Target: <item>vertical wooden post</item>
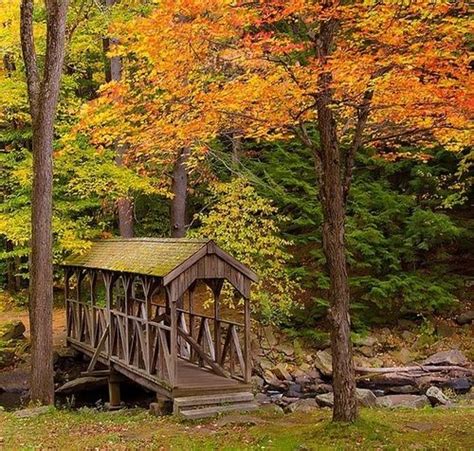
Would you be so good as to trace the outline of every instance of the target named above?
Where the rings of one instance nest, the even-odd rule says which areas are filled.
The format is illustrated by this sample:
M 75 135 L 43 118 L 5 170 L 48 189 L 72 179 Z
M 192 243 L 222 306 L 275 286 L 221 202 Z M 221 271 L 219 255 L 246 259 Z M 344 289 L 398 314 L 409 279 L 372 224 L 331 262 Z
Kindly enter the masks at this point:
M 174 291 L 172 288 L 166 287 L 167 306 L 169 304 L 170 312 L 170 329 L 171 327 L 170 336 L 170 358 L 171 362 L 170 381 L 171 386 L 174 387 L 177 385 L 177 342 L 178 334 L 177 311 L 177 303 L 174 295 Z
M 250 302 L 248 298 L 245 298 L 244 301 L 244 356 L 245 363 L 244 376 L 244 382 L 250 383 L 252 370 L 251 345 L 251 334 L 250 311 Z
M 66 314 L 66 325 L 67 337 L 69 337 L 71 332 L 71 313 L 72 315 L 71 307 L 69 301 L 69 283 L 70 273 L 69 268 L 66 267 L 64 271 L 64 294 L 65 298 Z
M 189 333 L 192 339 L 194 337 L 194 292 L 196 287 L 196 283 L 194 283 L 189 287 L 188 291 L 189 299 Z M 190 348 L 190 354 L 189 358 L 191 362 L 194 362 L 194 352 L 195 352 L 192 346 Z
M 89 270 L 90 290 L 90 301 L 91 305 L 90 309 L 91 317 L 92 331 L 90 339 L 91 343 L 90 342 L 91 346 L 95 347 L 97 343 L 96 338 L 97 323 L 96 312 L 96 290 L 97 274 L 96 270 Z
M 114 333 L 114 328 L 113 328 L 111 311 L 112 301 L 112 295 L 113 275 L 109 273 L 104 272 L 103 275 L 106 293 L 106 316 L 109 327 L 108 344 L 108 355 L 109 361 L 112 354 L 112 349 Z
M 112 409 L 119 407 L 121 403 L 120 382 L 121 379 L 118 373 L 111 367 L 110 374 L 108 379 L 109 399 L 109 407 Z
M 213 294 L 214 294 L 214 331 L 215 353 L 215 359 L 216 363 L 220 363 L 221 359 L 221 334 L 220 311 L 220 291 L 215 290 Z
M 223 283 L 223 279 L 213 279 L 210 285 L 213 292 L 214 300 L 214 347 L 215 361 L 219 364 L 221 360 L 222 348 L 221 316 L 220 315 L 220 294 L 222 289 Z
M 128 275 L 124 279 L 124 322 L 125 338 L 124 336 L 125 341 L 124 358 L 128 365 L 129 361 L 129 321 L 128 317 L 129 305 L 129 299 L 131 295 L 132 288 L 134 280 L 133 277 Z
M 143 278 L 143 285 L 145 297 L 145 334 L 145 347 L 146 345 L 145 356 L 146 354 L 145 363 L 146 371 L 151 374 L 151 365 L 150 363 L 152 359 L 151 352 L 151 344 L 152 342 L 150 334 L 150 327 L 149 323 L 151 315 L 151 307 L 152 285 L 152 279 L 148 278 Z

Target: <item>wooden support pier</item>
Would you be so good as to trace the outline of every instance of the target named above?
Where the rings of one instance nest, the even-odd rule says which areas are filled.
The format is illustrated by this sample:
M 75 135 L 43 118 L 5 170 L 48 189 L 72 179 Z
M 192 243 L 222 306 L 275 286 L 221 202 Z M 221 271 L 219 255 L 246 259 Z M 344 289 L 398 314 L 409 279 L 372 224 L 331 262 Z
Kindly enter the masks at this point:
M 252 407 L 250 392 L 251 365 L 250 344 L 250 285 L 258 279 L 253 272 L 208 240 L 166 239 L 149 239 L 139 238 L 106 240 L 94 243 L 87 253 L 67 259 L 64 263 L 68 344 L 91 358 L 87 372 L 93 374 L 98 363 L 107 366 L 110 372 L 110 404 L 115 406 L 120 403 L 120 389 L 117 375 L 122 375 L 155 392 L 157 396 L 175 402 L 174 411 L 190 418 L 197 418 L 221 411 L 224 403 L 227 410 Z M 242 322 L 224 320 L 221 316 L 221 294 L 224 282 L 228 281 L 242 299 Z M 213 291 L 213 315 L 197 314 L 194 296 L 198 284 L 205 284 Z

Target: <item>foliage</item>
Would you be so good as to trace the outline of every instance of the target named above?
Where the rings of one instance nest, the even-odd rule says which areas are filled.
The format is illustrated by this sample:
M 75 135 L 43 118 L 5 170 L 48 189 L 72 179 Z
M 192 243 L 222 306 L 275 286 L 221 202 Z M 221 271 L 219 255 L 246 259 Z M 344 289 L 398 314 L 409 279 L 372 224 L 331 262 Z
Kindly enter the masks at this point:
M 218 245 L 255 271 L 261 280 L 254 286 L 252 295 L 256 310 L 262 318 L 277 323 L 282 321 L 288 314 L 294 303 L 297 292 L 297 285 L 290 277 L 286 269 L 290 256 L 286 249 L 291 243 L 279 236 L 279 224 L 284 222 L 285 218 L 277 213 L 277 209 L 273 206 L 269 200 L 259 195 L 251 185 L 243 178 L 237 178 L 227 183 L 216 182 L 211 188 L 213 200 L 208 212 L 197 214 L 196 218 L 202 225 L 192 234 L 213 239 Z
M 386 321 L 387 317 L 391 318 L 415 312 L 434 312 L 449 309 L 456 304 L 455 290 L 459 285 L 457 276 L 445 276 L 445 266 L 467 232 L 465 228 L 459 226 L 441 209 L 445 198 L 454 192 L 447 188 L 440 190 L 437 174 L 442 171 L 449 175 L 446 159 L 451 153 L 437 150 L 427 163 L 412 159 L 390 162 L 365 154 L 359 157 L 355 170 L 355 178 L 350 199 L 347 223 L 347 239 L 355 321 Z M 261 146 L 249 143 L 247 151 L 250 155 L 259 147 L 260 160 L 248 159 L 241 163 L 247 167 L 259 193 L 273 200 L 280 211 L 290 219 L 282 225 L 282 235 L 297 245 L 298 257 L 292 260 L 293 272 L 300 275 L 303 287 L 313 294 L 312 305 L 307 305 L 305 311 L 295 317 L 295 321 L 306 323 L 326 313 L 328 279 L 324 272 L 324 258 L 321 248 L 321 210 L 317 195 L 317 185 L 309 152 L 296 142 L 283 142 Z M 452 164 L 451 171 L 455 172 L 456 164 Z

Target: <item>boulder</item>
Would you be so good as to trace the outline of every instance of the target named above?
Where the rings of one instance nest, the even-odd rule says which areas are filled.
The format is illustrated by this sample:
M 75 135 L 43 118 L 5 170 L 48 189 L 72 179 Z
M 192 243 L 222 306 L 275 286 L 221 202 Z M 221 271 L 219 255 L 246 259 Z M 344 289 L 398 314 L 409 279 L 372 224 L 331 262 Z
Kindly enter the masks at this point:
M 361 346 L 356 350 L 364 356 L 370 358 L 375 356 L 376 354 L 376 352 L 374 348 L 373 347 L 365 346 Z
M 260 406 L 259 409 L 262 411 L 277 415 L 283 415 L 284 413 L 284 411 L 282 407 L 281 407 L 276 404 L 271 403 L 267 403 Z
M 434 386 L 430 386 L 432 387 L 429 387 L 425 394 L 428 398 L 433 406 L 440 405 L 446 405 L 450 403 L 450 401 L 439 388 Z
M 68 394 L 77 392 L 92 391 L 106 386 L 108 381 L 106 377 L 97 377 L 87 376 L 85 377 L 81 377 L 68 382 L 57 389 L 55 393 L 64 394 Z
M 473 322 L 474 320 L 474 310 L 470 310 L 457 316 L 455 320 L 457 324 L 462 325 L 469 324 Z
M 16 354 L 14 349 L 6 348 L 0 348 L 0 369 L 7 367 L 13 364 L 14 363 Z
M 257 393 L 255 396 L 255 403 L 256 401 L 259 405 L 270 404 L 271 402 L 271 398 L 267 395 L 263 393 Z
M 25 338 L 23 334 L 26 330 L 25 325 L 21 321 L 17 320 L 13 320 L 5 323 L 0 326 L 0 339 L 5 341 L 12 340 L 24 339 Z
M 287 394 L 288 397 L 301 398 L 302 396 L 302 388 L 300 384 L 294 383 L 290 383 L 289 388 Z
M 328 351 L 324 350 L 325 351 L 318 351 L 314 358 L 314 364 L 317 369 L 325 376 L 331 376 L 333 371 L 332 364 L 332 356 Z
M 430 404 L 429 399 L 424 395 L 400 394 L 394 394 L 377 398 L 377 406 L 382 407 L 394 408 L 396 407 L 419 408 L 424 407 Z
M 318 405 L 315 399 L 311 399 L 307 398 L 309 399 L 300 399 L 288 405 L 284 410 L 288 413 L 299 412 L 303 412 L 307 413 L 313 411 L 318 408 Z
M 277 378 L 282 381 L 288 381 L 292 380 L 292 377 L 284 364 L 279 364 L 271 369 L 272 372 L 276 377 Z
M 418 387 L 410 385 L 404 385 L 402 386 L 398 386 L 388 387 L 385 392 L 396 394 L 418 394 L 420 390 Z
M 375 395 L 371 390 L 366 389 L 356 388 L 358 404 L 361 406 L 366 407 L 376 407 L 377 403 L 377 399 Z
M 444 351 L 438 352 L 427 358 L 423 363 L 425 365 L 453 365 L 462 366 L 467 365 L 468 361 L 462 352 L 457 349 L 452 349 L 449 351 Z
M 330 407 L 332 408 L 334 404 L 334 397 L 333 393 L 325 393 L 323 394 L 317 395 L 315 398 L 316 403 L 320 406 L 323 407 Z
M 377 407 L 377 399 L 374 393 L 370 390 L 357 388 L 356 390 L 357 400 L 359 406 L 368 407 Z M 323 407 L 333 407 L 334 403 L 334 393 L 324 393 L 326 394 L 317 395 L 315 398 L 317 404 Z
M 471 380 L 466 377 L 461 377 L 459 378 L 451 379 L 445 382 L 442 386 L 452 389 L 454 392 L 462 394 L 469 392 L 470 389 L 472 385 Z
M 38 407 L 30 408 L 19 410 L 15 412 L 14 411 L 14 416 L 18 417 L 19 418 L 32 418 L 46 413 L 52 408 L 49 406 L 40 406 Z
M 364 337 L 358 337 L 354 338 L 353 342 L 356 347 L 373 347 L 378 344 L 378 340 L 374 337 L 368 336 Z
M 413 355 L 411 351 L 406 348 L 401 348 L 400 350 L 392 353 L 393 358 L 402 364 L 405 365 L 413 361 Z

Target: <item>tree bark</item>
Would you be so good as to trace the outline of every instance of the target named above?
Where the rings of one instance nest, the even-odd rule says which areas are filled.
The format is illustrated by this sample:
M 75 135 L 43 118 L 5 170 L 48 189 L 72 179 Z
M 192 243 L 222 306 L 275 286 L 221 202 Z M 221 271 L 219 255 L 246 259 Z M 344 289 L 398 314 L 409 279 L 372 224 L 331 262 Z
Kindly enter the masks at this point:
M 31 400 L 44 404 L 54 403 L 53 341 L 52 320 L 53 299 L 52 214 L 53 164 L 53 150 L 54 128 L 65 48 L 65 40 L 68 0 L 46 0 L 47 41 L 43 77 L 39 76 L 33 33 L 33 0 L 21 0 L 21 35 L 23 58 L 25 62 L 33 135 L 32 143 L 33 165 L 31 254 L 30 259 L 30 317 L 32 344 L 31 353 Z
M 319 90 L 316 99 L 320 140 L 320 147 L 315 156 L 320 183 L 320 196 L 323 212 L 323 248 L 330 280 L 330 303 L 329 316 L 331 323 L 331 344 L 333 363 L 333 378 L 334 398 L 333 421 L 354 422 L 357 417 L 356 386 L 350 334 L 350 296 L 345 247 L 345 224 L 346 206 L 344 184 L 344 167 L 338 142 L 336 122 L 332 108 L 333 93 L 331 88 L 332 78 L 331 73 L 323 70 L 318 79 Z M 321 23 L 317 50 L 323 69 L 331 50 L 338 24 L 334 18 Z
M 124 197 L 117 200 L 117 205 L 119 229 L 120 235 L 125 238 L 132 238 L 134 235 L 134 209 L 133 200 L 129 197 Z M 118 81 L 121 79 L 122 71 L 122 62 L 120 57 L 114 56 L 109 60 L 109 68 L 106 68 L 106 81 Z M 119 167 L 123 165 L 123 158 L 127 151 L 127 147 L 122 144 L 116 144 L 116 163 Z M 113 45 L 118 43 L 118 38 L 110 37 L 104 40 L 104 49 L 106 53 L 109 49 L 111 44 Z M 113 7 L 119 0 L 105 0 L 105 4 L 109 8 Z
M 186 233 L 186 209 L 187 199 L 188 177 L 186 165 L 186 162 L 189 156 L 189 149 L 182 149 L 179 153 L 173 169 L 172 180 L 172 191 L 173 197 L 171 203 L 171 236 L 176 238 L 185 237 Z

